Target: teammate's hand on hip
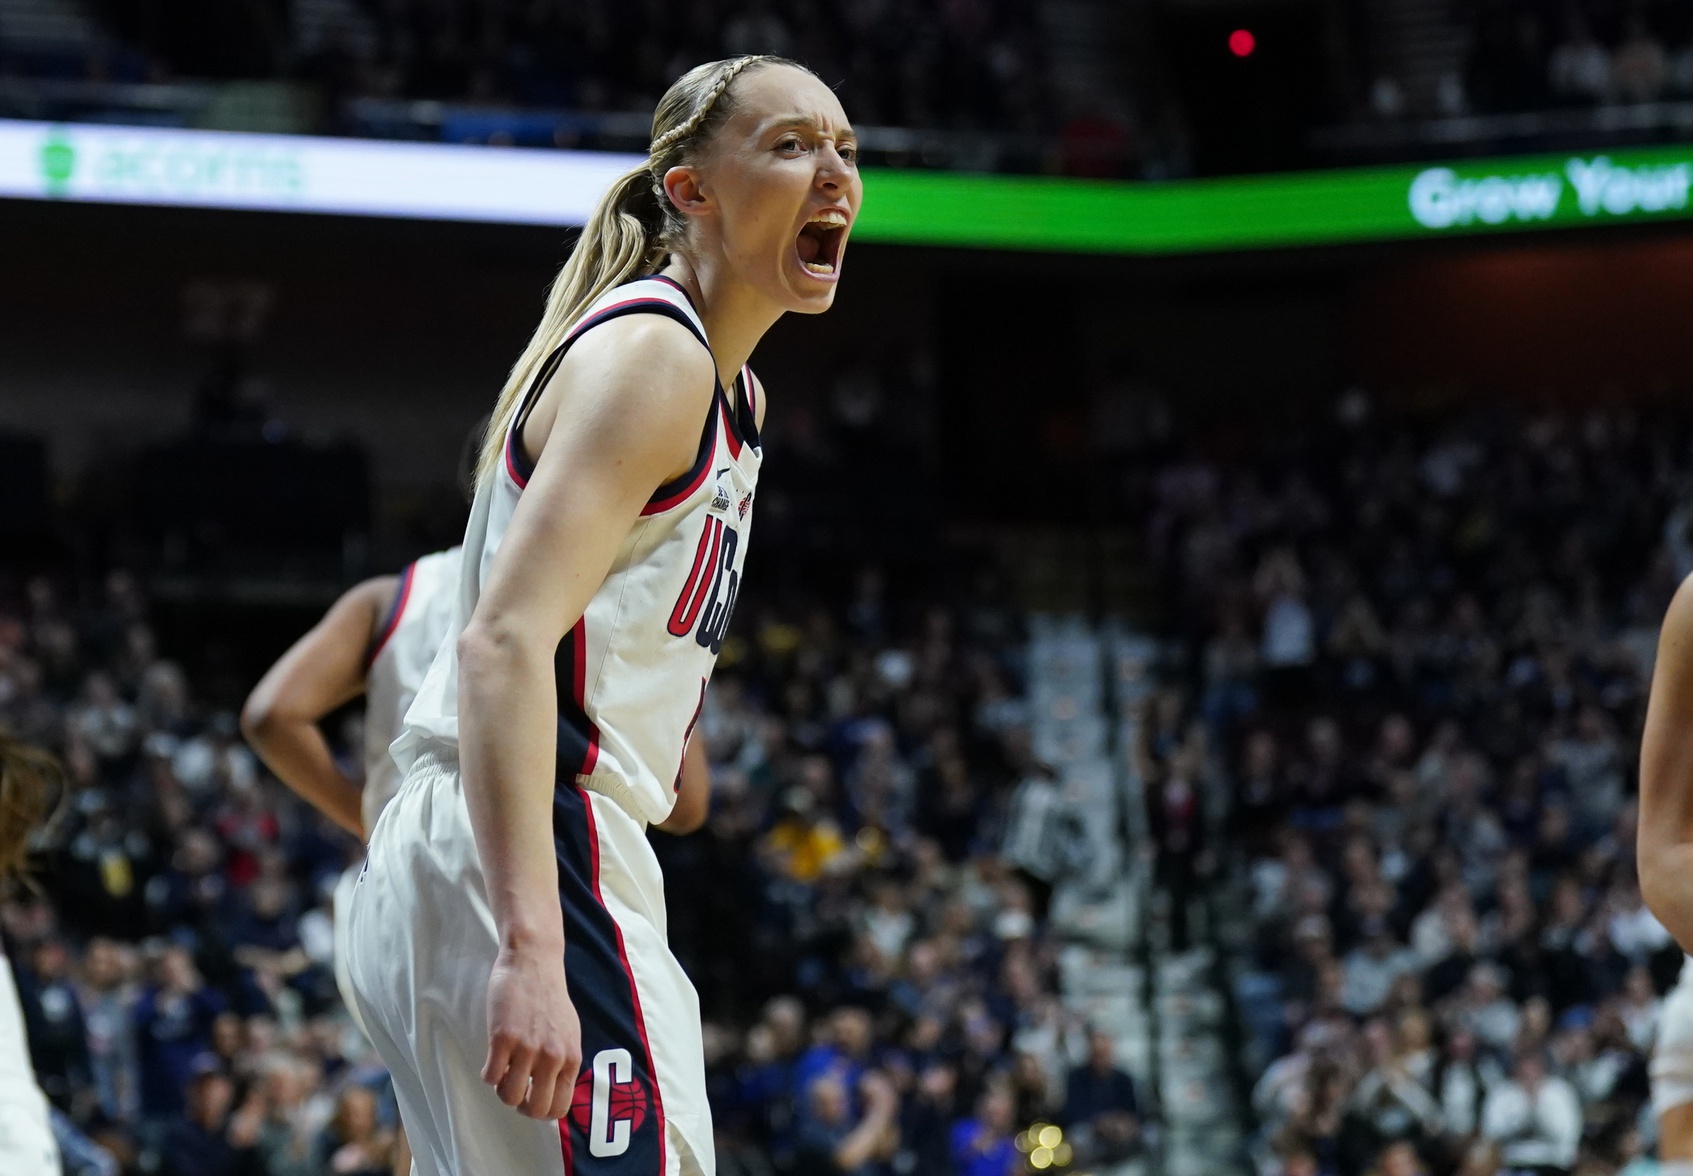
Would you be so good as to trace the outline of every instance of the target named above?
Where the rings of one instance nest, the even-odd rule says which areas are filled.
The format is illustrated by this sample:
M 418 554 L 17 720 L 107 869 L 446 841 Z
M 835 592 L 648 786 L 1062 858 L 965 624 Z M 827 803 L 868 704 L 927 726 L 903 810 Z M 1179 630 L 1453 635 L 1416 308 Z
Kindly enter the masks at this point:
M 487 1009 L 490 1044 L 481 1079 L 495 1087 L 500 1100 L 530 1118 L 556 1121 L 569 1111 L 581 1062 L 581 1035 L 579 1019 L 568 994 L 561 946 L 549 948 L 501 950 L 490 975 Z

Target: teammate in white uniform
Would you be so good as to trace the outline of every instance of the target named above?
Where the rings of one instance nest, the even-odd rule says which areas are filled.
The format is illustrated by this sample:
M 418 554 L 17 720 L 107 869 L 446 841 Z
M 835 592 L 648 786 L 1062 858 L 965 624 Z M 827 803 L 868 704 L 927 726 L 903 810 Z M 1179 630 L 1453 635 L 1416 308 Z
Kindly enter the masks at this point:
M 394 748 L 407 778 L 378 822 L 352 906 L 350 972 L 365 1022 L 393 1077 L 421 1176 L 681 1175 L 715 1170 L 696 997 L 667 944 L 662 878 L 645 830 L 674 826 L 676 797 L 699 754 L 688 742 L 739 588 L 761 454 L 758 429 L 763 397 L 745 362 L 763 334 L 785 311 L 822 312 L 832 303 L 846 234 L 861 200 L 854 140 L 835 95 L 806 69 L 759 56 L 697 67 L 659 101 L 649 160 L 611 186 L 554 286 L 543 320 L 494 409 L 469 526 L 452 639 L 443 644 Z
M 317 625 L 286 651 L 255 687 L 242 710 L 242 728 L 251 746 L 281 781 L 362 841 L 399 785 L 399 773 L 389 749 L 449 627 L 458 583 L 461 547 L 424 556 L 395 576 L 379 576 L 358 584 L 342 595 Z M 318 723 L 327 715 L 362 693 L 365 697 L 363 787 L 346 775 L 335 761 Z M 356 1023 L 359 1017 L 346 969 L 349 902 L 362 862 L 345 871 L 334 892 L 334 975 L 343 1000 Z M 405 1172 L 407 1163 L 403 1132 L 395 1172 Z
M 253 749 L 286 785 L 363 842 L 399 784 L 400 774 L 389 749 L 450 625 L 463 548 L 456 547 L 419 558 L 396 576 L 378 576 L 360 583 L 343 594 L 315 626 L 284 653 L 253 689 L 242 711 L 242 729 Z M 366 697 L 363 736 L 363 784 L 353 781 L 335 762 L 318 722 L 360 694 Z M 344 976 L 345 901 L 359 870 L 349 869 L 336 893 L 337 980 L 350 1010 L 357 1016 Z
M 1693 956 L 1684 963 L 1677 983 L 1665 997 L 1659 1013 L 1650 1066 L 1652 1105 L 1660 1126 L 1660 1157 L 1673 1164 L 1668 1154 L 1673 1152 L 1685 1168 L 1676 1176 L 1693 1176 L 1693 1100 Z M 1665 1172 L 1676 1173 L 1676 1169 L 1665 1167 Z
M 1640 801 L 1637 839 L 1640 886 L 1651 911 L 1685 949 L 1693 948 L 1693 579 L 1683 580 L 1668 609 L 1661 628 L 1640 757 Z M 1661 1176 L 1693 1176 L 1693 974 L 1691 959 L 1662 1007 L 1650 1068 L 1653 1106 L 1659 1125 L 1659 1155 Z
M 51 1129 L 47 1100 L 36 1083 L 30 1059 L 20 1001 L 8 960 L 0 951 L 0 1172 L 8 1176 L 61 1176 L 60 1154 Z M 57 766 L 45 754 L 0 734 L 0 894 L 24 865 L 29 837 L 47 813 L 52 793 L 59 787 Z

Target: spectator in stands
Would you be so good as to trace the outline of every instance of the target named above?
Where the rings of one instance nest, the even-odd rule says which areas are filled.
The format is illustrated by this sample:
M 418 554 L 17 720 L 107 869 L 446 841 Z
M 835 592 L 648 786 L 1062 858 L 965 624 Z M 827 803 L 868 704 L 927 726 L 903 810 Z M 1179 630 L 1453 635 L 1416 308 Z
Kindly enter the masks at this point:
M 1483 1134 L 1500 1147 L 1501 1159 L 1508 1168 L 1543 1176 L 1562 1176 L 1574 1167 L 1582 1130 L 1582 1113 L 1579 1099 L 1570 1084 L 1560 1077 L 1546 1074 L 1544 1060 L 1534 1051 L 1525 1051 L 1516 1059 L 1511 1080 L 1499 1085 L 1487 1096 L 1483 1112 Z
M 1106 1164 L 1120 1162 L 1134 1153 L 1139 1143 L 1139 1106 L 1132 1078 L 1115 1064 L 1115 1043 L 1110 1035 L 1095 1028 L 1088 1035 L 1088 1062 L 1071 1070 L 1066 1083 L 1066 1093 L 1060 1122 L 1071 1134 L 1076 1151 L 1085 1161 Z
M 324 1136 L 319 1165 L 320 1171 L 338 1176 L 381 1176 L 392 1171 L 392 1156 L 395 1140 L 393 1133 L 382 1128 L 378 1122 L 376 1097 L 370 1089 L 353 1084 L 343 1091 L 337 1105 L 334 1118 Z
M 175 1176 L 240 1176 L 248 1159 L 247 1150 L 230 1130 L 230 1115 L 235 1086 L 210 1054 L 201 1054 L 189 1063 L 189 1078 L 181 1093 L 183 1108 L 170 1121 L 163 1136 L 161 1169 Z
M 852 1102 L 843 1074 L 829 1071 L 813 1079 L 806 1088 L 806 1112 L 798 1133 L 796 1167 L 799 1172 L 840 1173 L 844 1176 L 873 1176 L 881 1163 L 891 1158 L 899 1142 L 898 1095 L 890 1081 L 881 1072 L 865 1072 L 857 1088 L 863 1111 L 855 1123 L 852 1113 Z
M 74 1110 L 73 1101 L 92 1092 L 87 1025 L 72 981 L 70 953 L 59 936 L 50 936 L 37 944 L 32 955 L 29 981 L 20 991 L 36 1078 L 44 1094 L 63 1111 Z
M 1663 43 L 1654 35 L 1643 14 L 1637 10 L 1628 15 L 1625 38 L 1616 49 L 1613 59 L 1613 70 L 1616 89 L 1622 100 L 1632 102 L 1648 102 L 1660 99 L 1667 81 L 1668 59 Z
M 1004 1176 L 1019 1159 L 1013 1140 L 1014 1102 L 1010 1093 L 1002 1084 L 988 1085 L 978 1100 L 975 1115 L 957 1122 L 952 1129 L 952 1156 L 954 1176 Z
M 958 1070 L 949 1062 L 939 1059 L 928 1062 L 917 1076 L 916 1089 L 906 1098 L 901 1130 L 902 1140 L 901 1156 L 909 1159 L 908 1171 L 946 1173 L 952 1168 L 952 1127 L 959 1117 Z
M 1552 50 L 1549 62 L 1549 84 L 1554 97 L 1564 101 L 1609 101 L 1616 89 L 1612 61 L 1604 46 L 1593 35 L 1587 23 L 1572 9 L 1566 25 L 1565 38 Z
M 189 1078 L 204 1077 L 212 1024 L 225 1002 L 221 994 L 206 986 L 187 949 L 173 945 L 165 950 L 154 966 L 157 981 L 142 993 L 134 1008 L 141 1092 L 140 1111 L 145 1118 L 168 1115 L 181 1111 Z M 219 1105 L 218 1090 L 207 1091 L 201 1111 Z M 228 1092 L 223 1092 L 221 1115 L 227 1112 Z
M 135 1118 L 138 1102 L 137 1047 L 132 1007 L 136 995 L 128 977 L 133 969 L 133 955 L 110 938 L 98 937 L 90 942 L 84 958 L 83 978 L 77 995 L 87 1029 L 92 1083 L 99 1111 L 109 1121 L 122 1122 Z

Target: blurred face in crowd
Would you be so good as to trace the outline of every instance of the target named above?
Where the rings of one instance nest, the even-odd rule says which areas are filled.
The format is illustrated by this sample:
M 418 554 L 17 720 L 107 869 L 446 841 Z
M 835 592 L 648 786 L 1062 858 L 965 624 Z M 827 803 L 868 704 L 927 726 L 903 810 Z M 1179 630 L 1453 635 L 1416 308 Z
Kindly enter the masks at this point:
M 810 1107 L 813 1117 L 821 1124 L 831 1127 L 846 1123 L 849 1107 L 847 1093 L 842 1083 L 834 1076 L 825 1076 L 813 1082 L 810 1094 Z
M 274 919 L 281 916 L 285 910 L 288 902 L 288 889 L 286 883 L 275 879 L 261 878 L 253 883 L 251 890 L 251 901 L 254 913 L 262 919 Z
M 1400 1141 L 1389 1146 L 1382 1154 L 1378 1166 L 1381 1176 L 1420 1176 L 1425 1170 L 1413 1146 L 1409 1142 Z
M 1115 1043 L 1108 1033 L 1096 1029 L 1089 1034 L 1089 1063 L 1098 1072 L 1104 1072 L 1114 1067 L 1115 1061 Z
M 839 1048 L 848 1055 L 855 1058 L 868 1057 L 872 1043 L 872 1025 L 870 1016 L 864 1009 L 844 1008 L 837 1012 L 835 1020 L 836 1041 Z
M 264 1081 L 264 1091 L 273 1108 L 281 1110 L 297 1107 L 305 1096 L 309 1080 L 302 1065 L 291 1058 L 282 1057 L 267 1070 Z
M 160 960 L 159 969 L 161 986 L 172 992 L 183 994 L 195 991 L 199 986 L 199 978 L 191 957 L 186 949 L 179 947 L 170 947 Z
M 1428 1047 L 1431 1040 L 1431 1029 L 1428 1017 L 1420 1011 L 1414 1010 L 1405 1014 L 1400 1020 L 1398 1027 L 1399 1049 L 1405 1053 L 1416 1053 Z
M 920 1076 L 919 1089 L 924 1097 L 936 1103 L 947 1103 L 955 1096 L 957 1085 L 957 1071 L 948 1063 L 937 1063 L 924 1070 Z
M 232 1059 L 240 1052 L 245 1043 L 244 1027 L 239 1016 L 235 1013 L 226 1011 L 220 1014 L 214 1019 L 211 1036 L 211 1042 L 214 1052 L 226 1059 Z
M 1001 1088 L 993 1088 L 983 1095 L 978 1108 L 979 1119 L 984 1129 L 997 1136 L 1009 1134 L 1011 1130 L 1015 1113 L 1015 1104 L 1009 1092 Z
M 88 983 L 96 989 L 104 991 L 116 987 L 122 982 L 124 974 L 124 962 L 122 952 L 113 941 L 102 937 L 91 941 L 83 963 Z
M 64 944 L 55 938 L 50 938 L 39 944 L 33 953 L 33 965 L 41 980 L 51 983 L 64 977 L 69 971 L 70 958 Z
M 192 1081 L 186 1093 L 187 1101 L 187 1113 L 192 1120 L 208 1131 L 218 1131 L 228 1114 L 234 1091 L 230 1079 L 221 1073 L 203 1074 Z
M 766 1011 L 766 1022 L 773 1036 L 773 1046 L 779 1056 L 789 1056 L 798 1051 L 804 1041 L 805 1029 L 805 1016 L 803 1006 L 797 999 L 790 997 L 781 997 L 771 1001 Z
M 355 1085 L 350 1087 L 342 1094 L 337 1110 L 337 1123 L 342 1139 L 349 1141 L 357 1141 L 369 1138 L 376 1128 L 376 1096 L 367 1088 Z

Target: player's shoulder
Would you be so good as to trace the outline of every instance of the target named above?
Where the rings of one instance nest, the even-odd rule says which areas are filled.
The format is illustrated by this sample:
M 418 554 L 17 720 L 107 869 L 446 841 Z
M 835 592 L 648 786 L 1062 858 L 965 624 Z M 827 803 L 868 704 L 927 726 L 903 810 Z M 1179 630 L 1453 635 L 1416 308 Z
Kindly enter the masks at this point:
M 716 388 L 716 365 L 711 353 L 686 323 L 666 314 L 629 314 L 604 323 L 584 334 L 565 360 L 558 375 L 572 385 L 593 388 L 608 399 L 604 403 L 635 430 L 644 430 L 678 413 L 690 418 L 704 413 Z
M 684 372 L 715 372 L 715 363 L 704 341 L 688 320 L 663 311 L 665 304 L 654 302 L 651 313 L 627 314 L 605 322 L 583 336 L 579 345 L 596 362 L 618 370 L 648 371 L 659 368 Z

